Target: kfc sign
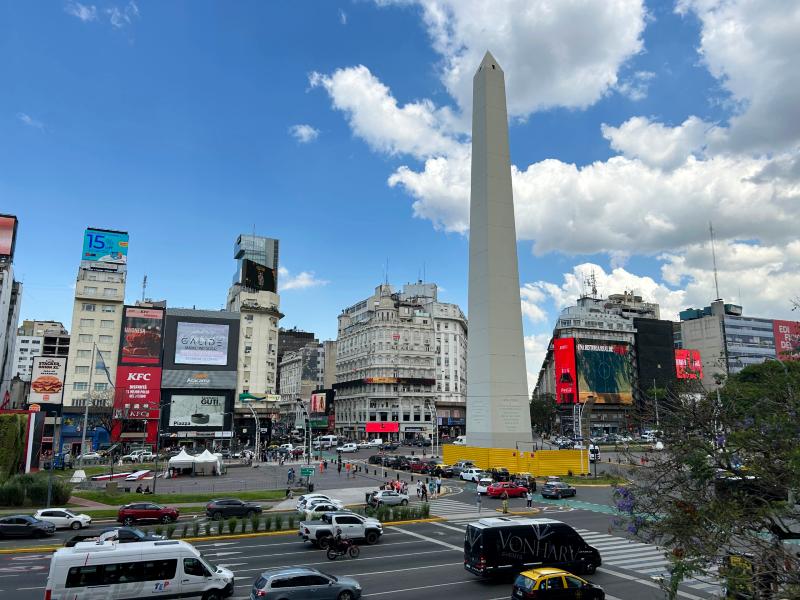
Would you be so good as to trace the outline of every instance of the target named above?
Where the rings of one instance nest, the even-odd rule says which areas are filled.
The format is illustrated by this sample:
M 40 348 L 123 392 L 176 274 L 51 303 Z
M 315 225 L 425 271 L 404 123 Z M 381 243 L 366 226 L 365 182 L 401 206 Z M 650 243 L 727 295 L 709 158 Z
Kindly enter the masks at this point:
M 147 382 L 151 381 L 152 373 L 147 373 L 131 372 L 128 374 L 127 381 L 130 382 L 143 382 L 141 381 Z
M 129 366 L 120 365 L 117 369 L 117 381 L 114 408 L 115 419 L 157 419 L 159 415 L 159 410 L 161 386 L 161 367 Z

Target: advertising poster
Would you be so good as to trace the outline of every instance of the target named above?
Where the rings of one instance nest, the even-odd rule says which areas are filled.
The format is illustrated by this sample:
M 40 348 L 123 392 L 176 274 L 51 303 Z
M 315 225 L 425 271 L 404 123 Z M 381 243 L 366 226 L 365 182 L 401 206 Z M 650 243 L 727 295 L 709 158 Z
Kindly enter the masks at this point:
M 161 367 L 131 366 L 121 366 L 117 368 L 114 410 L 115 418 L 140 419 L 153 419 L 158 418 L 161 386 Z
M 326 395 L 323 391 L 323 393 L 314 393 L 311 395 L 310 412 L 313 413 L 326 413 Z
M 399 432 L 399 422 L 393 421 L 387 422 L 366 422 L 366 433 L 395 433 Z M 413 428 L 405 427 L 408 432 L 416 429 Z M 420 427 L 415 430 L 423 431 L 424 429 Z
M 776 320 L 773 323 L 774 338 L 777 358 L 780 360 L 796 360 L 800 359 L 800 322 Z
M 245 288 L 262 291 L 276 292 L 276 279 L 274 270 L 250 260 L 244 258 L 242 268 L 243 273 L 242 275 L 243 279 L 242 283 Z
M 128 244 L 128 233 L 119 231 L 97 229 L 91 228 L 87 228 L 84 236 L 82 260 L 87 261 L 93 261 L 117 264 L 126 264 L 127 260 Z
M 17 225 L 17 217 L 9 215 L 0 215 L 0 261 L 12 261 L 13 257 L 16 237 Z
M 632 363 L 628 344 L 614 344 L 604 341 L 588 341 L 576 343 L 576 360 L 578 379 L 579 402 L 584 403 L 589 397 L 593 397 L 598 404 L 632 404 Z
M 164 317 L 164 311 L 160 309 L 129 307 L 125 306 L 124 310 L 121 341 L 120 364 L 148 364 L 159 365 L 161 361 L 162 334 Z
M 554 340 L 554 348 L 556 400 L 557 404 L 574 404 L 578 402 L 576 381 L 575 344 L 575 338 L 560 338 Z
M 701 358 L 699 350 L 685 349 L 675 349 L 676 375 L 678 379 L 702 379 L 703 373 Z
M 39 404 L 43 403 L 58 404 L 62 403 L 67 357 L 48 357 L 38 356 L 33 359 L 29 404 Z
M 169 426 L 180 427 L 205 428 L 222 428 L 224 423 L 225 405 L 225 396 L 219 395 L 173 395 L 171 399 L 169 422 Z
M 226 366 L 228 357 L 229 325 L 178 321 L 177 326 L 177 332 L 174 364 Z

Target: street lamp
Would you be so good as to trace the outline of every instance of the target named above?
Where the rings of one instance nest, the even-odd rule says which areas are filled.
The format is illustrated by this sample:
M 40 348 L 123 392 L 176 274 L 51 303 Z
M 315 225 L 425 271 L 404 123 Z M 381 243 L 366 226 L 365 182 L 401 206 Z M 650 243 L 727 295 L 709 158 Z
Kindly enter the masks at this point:
M 307 464 L 310 464 L 311 450 L 311 442 L 310 419 L 309 413 L 305 406 L 305 402 L 298 397 L 295 402 L 302 412 L 304 420 L 304 435 L 303 440 L 304 450 L 306 453 Z

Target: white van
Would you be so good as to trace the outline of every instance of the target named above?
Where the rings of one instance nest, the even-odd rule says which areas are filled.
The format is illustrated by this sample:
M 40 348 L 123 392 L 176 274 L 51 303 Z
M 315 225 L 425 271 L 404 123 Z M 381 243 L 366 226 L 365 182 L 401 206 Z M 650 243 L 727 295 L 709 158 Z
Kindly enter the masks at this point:
M 205 599 L 220 599 L 231 596 L 234 591 L 234 575 L 230 570 L 213 565 L 190 544 L 177 540 L 125 543 L 108 540 L 95 542 L 81 542 L 72 547 L 59 548 L 52 556 L 45 594 L 46 600 L 104 600 L 110 598 L 167 597 L 201 597 Z
M 313 441 L 313 447 L 317 449 L 324 448 L 330 448 L 338 446 L 338 436 L 334 435 L 326 435 L 320 437 Z
M 466 445 L 466 436 L 464 435 L 460 435 L 462 436 L 457 436 L 457 437 L 453 442 L 454 445 L 459 445 L 463 446 Z

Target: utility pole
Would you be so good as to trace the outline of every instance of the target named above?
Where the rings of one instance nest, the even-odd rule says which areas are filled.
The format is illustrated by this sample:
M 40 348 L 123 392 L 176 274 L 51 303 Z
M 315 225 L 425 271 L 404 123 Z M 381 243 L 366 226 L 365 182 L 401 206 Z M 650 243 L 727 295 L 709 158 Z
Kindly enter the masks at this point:
M 89 381 L 88 386 L 89 388 L 85 405 L 83 421 L 81 444 L 80 466 L 83 467 L 84 461 L 84 456 L 86 453 L 86 449 L 85 445 L 86 441 L 86 435 L 88 424 L 88 408 L 91 398 L 91 394 L 93 382 L 93 376 L 95 368 L 95 362 L 96 344 L 93 342 L 92 357 L 89 375 Z
M 656 380 L 654 377 L 653 382 L 653 395 L 655 411 L 656 426 L 656 430 L 660 430 L 659 423 L 659 416 L 658 401 L 656 384 Z

